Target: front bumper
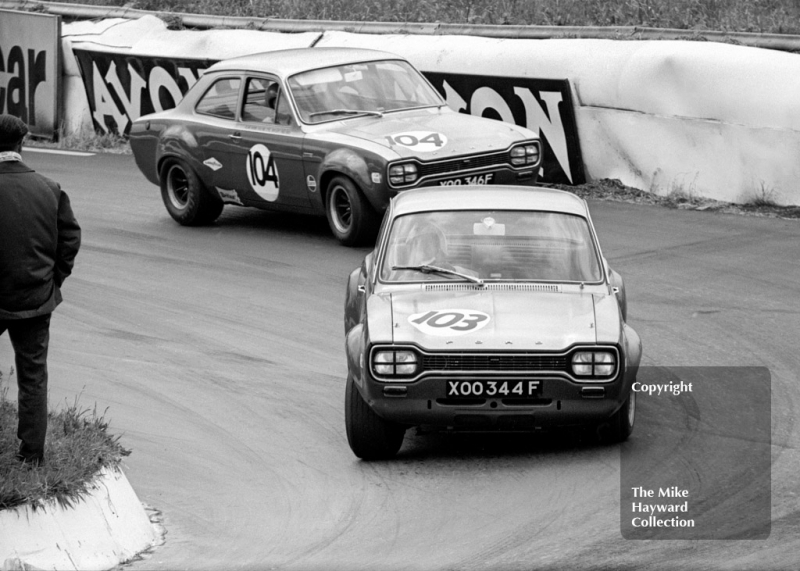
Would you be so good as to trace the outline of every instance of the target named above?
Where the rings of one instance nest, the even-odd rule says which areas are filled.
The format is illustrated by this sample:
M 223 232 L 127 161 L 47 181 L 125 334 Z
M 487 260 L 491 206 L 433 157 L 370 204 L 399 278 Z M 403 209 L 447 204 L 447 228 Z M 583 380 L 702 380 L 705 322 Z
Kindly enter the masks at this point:
M 361 390 L 363 398 L 377 414 L 388 421 L 413 426 L 422 425 L 468 429 L 503 430 L 533 430 L 538 428 L 576 426 L 597 424 L 606 420 L 619 409 L 628 397 L 633 380 L 626 379 L 625 371 L 621 371 L 616 380 L 608 383 L 577 383 L 565 378 L 554 376 L 531 377 L 541 382 L 541 390 L 535 398 L 517 399 L 494 397 L 463 399 L 446 398 L 447 380 L 454 381 L 453 377 L 426 377 L 412 383 L 379 382 L 368 376 Z M 459 380 L 472 380 L 478 377 L 460 377 Z
M 459 186 L 463 184 L 473 184 L 486 186 L 488 191 L 495 185 L 518 185 L 531 186 L 535 185 L 538 179 L 538 164 L 535 168 L 516 170 L 504 167 L 468 172 L 455 172 L 444 175 L 428 178 L 410 187 L 403 187 L 399 188 L 391 187 L 391 191 L 395 194 L 411 188 L 416 188 L 436 186 Z M 489 183 L 485 182 L 490 174 Z

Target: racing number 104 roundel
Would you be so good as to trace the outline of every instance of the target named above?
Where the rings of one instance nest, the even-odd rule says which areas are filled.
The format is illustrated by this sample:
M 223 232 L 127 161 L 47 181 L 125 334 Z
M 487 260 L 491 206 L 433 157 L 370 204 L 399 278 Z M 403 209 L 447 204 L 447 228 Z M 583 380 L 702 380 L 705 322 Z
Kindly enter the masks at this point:
M 270 202 L 274 202 L 278 199 L 280 186 L 278 170 L 269 149 L 264 144 L 259 144 L 250 148 L 246 161 L 246 167 L 248 180 L 253 190 L 262 198 Z

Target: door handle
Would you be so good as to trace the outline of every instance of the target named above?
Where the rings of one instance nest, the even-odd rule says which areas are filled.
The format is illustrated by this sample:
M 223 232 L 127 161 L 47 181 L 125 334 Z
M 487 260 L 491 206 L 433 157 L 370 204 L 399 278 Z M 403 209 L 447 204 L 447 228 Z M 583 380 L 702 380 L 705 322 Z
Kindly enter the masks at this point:
M 242 137 L 241 133 L 237 131 L 229 135 L 229 138 L 233 141 L 238 143 L 242 138 Z

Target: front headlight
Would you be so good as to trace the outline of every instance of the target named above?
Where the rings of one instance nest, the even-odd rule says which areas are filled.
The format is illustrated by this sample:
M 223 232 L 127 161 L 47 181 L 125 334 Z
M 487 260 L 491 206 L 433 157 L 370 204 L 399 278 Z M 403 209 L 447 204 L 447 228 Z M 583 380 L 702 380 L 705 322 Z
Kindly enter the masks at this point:
M 613 374 L 616 364 L 614 355 L 610 353 L 604 353 L 595 353 L 595 358 L 594 371 L 596 376 L 609 376 Z
M 539 163 L 540 153 L 539 143 L 531 143 L 523 145 L 517 146 L 511 149 L 510 154 L 510 158 L 512 165 L 522 167 Z
M 512 165 L 517 166 L 525 166 L 525 160 L 526 152 L 524 147 L 519 146 L 511 149 L 510 155 Z
M 540 148 L 538 144 L 525 145 L 526 155 L 526 164 L 538 164 L 540 157 Z
M 393 164 L 389 169 L 389 178 L 391 185 L 400 186 L 412 183 L 417 180 L 418 176 L 417 166 L 413 163 Z
M 578 376 L 588 376 L 592 375 L 593 352 L 578 352 L 573 355 L 572 364 L 573 373 Z
M 419 364 L 416 353 L 410 350 L 377 350 L 373 355 L 372 363 L 374 372 L 376 376 L 387 377 L 404 377 L 416 375 Z
M 608 351 L 596 351 L 580 350 L 573 354 L 571 362 L 573 374 L 577 377 L 585 377 L 606 378 L 612 376 L 616 370 L 616 357 L 615 353 Z

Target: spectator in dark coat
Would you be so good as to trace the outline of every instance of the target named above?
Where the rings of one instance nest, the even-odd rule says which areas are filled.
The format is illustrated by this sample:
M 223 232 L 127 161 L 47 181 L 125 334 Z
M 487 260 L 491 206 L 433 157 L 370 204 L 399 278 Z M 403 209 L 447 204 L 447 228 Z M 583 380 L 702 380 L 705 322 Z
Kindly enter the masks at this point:
M 47 356 L 51 313 L 62 300 L 60 288 L 66 277 L 70 275 L 80 244 L 80 228 L 73 214 L 68 197 L 58 184 L 37 173 L 23 163 L 20 154 L 28 128 L 24 122 L 12 115 L 0 115 L 0 336 L 7 331 L 14 350 L 18 385 L 18 437 L 21 441 L 16 459 L 34 465 L 43 465 L 47 420 Z

